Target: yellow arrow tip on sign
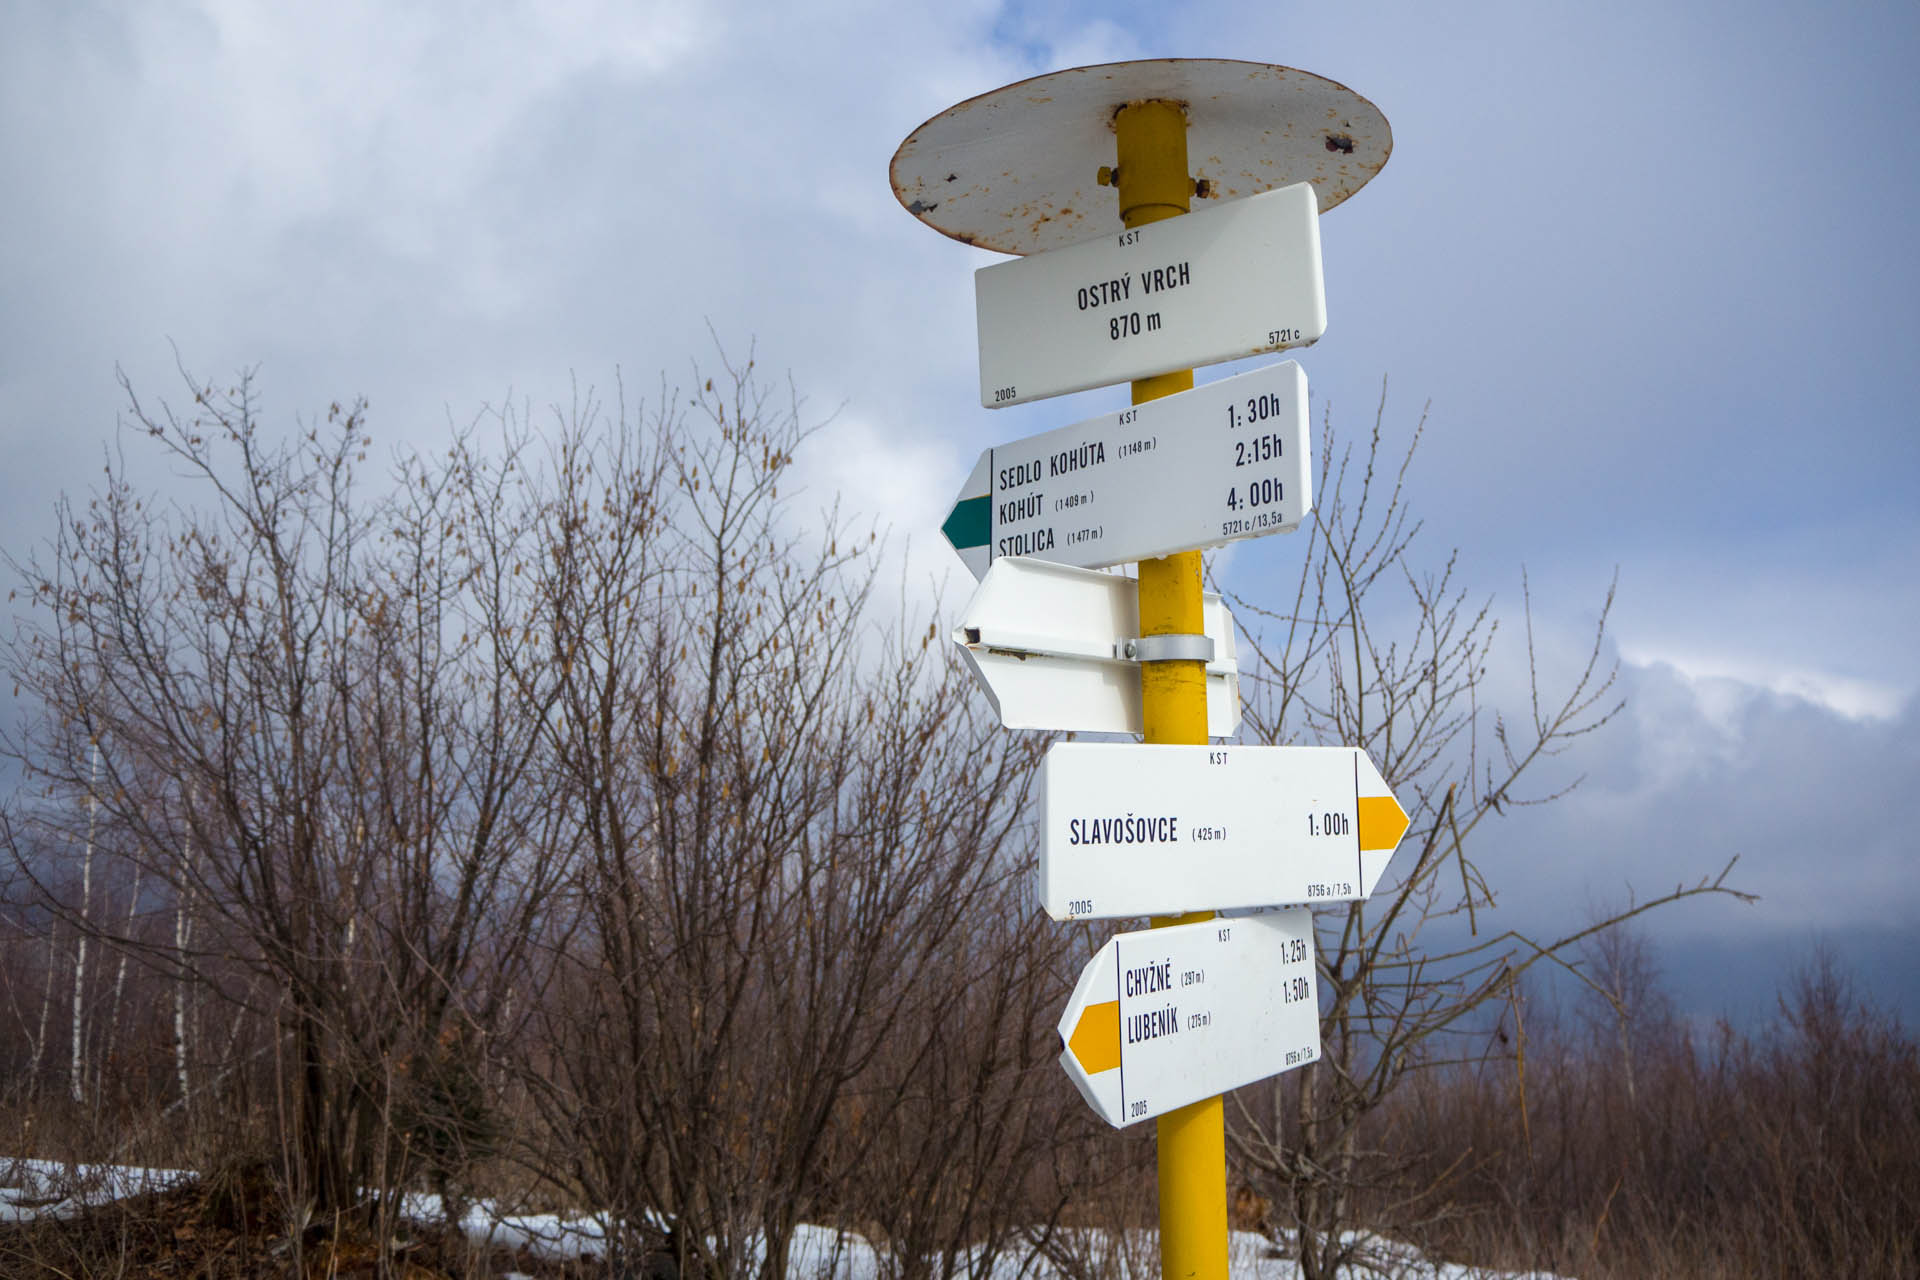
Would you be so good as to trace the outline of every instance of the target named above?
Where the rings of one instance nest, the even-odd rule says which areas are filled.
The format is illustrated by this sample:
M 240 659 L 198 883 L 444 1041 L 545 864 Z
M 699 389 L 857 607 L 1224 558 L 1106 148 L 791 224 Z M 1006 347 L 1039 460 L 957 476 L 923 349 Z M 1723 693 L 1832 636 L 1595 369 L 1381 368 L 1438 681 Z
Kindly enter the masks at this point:
M 1119 1000 L 1087 1005 L 1067 1044 L 1067 1048 L 1086 1073 L 1091 1075 L 1120 1067 L 1120 1027 Z
M 1358 797 L 1357 823 L 1360 849 L 1364 851 L 1391 851 L 1396 848 L 1410 822 L 1409 818 L 1392 795 Z

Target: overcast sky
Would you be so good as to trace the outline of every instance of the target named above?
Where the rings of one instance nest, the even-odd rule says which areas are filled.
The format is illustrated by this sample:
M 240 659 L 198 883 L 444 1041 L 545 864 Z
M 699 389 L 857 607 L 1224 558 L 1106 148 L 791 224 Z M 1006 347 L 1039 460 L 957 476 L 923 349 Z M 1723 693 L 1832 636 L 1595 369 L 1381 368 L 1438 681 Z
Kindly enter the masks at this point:
M 1382 176 L 1322 222 L 1330 330 L 1303 353 L 1315 411 L 1361 431 L 1389 377 L 1388 426 L 1403 435 L 1432 402 L 1413 492 L 1435 554 L 1459 546 L 1466 580 L 1512 613 L 1525 566 L 1549 652 L 1575 654 L 1617 567 L 1612 636 L 1631 707 L 1572 762 L 1591 776 L 1573 800 L 1510 821 L 1496 849 L 1511 924 L 1564 920 L 1716 867 L 1736 852 L 1761 905 L 1712 904 L 1671 913 L 1654 939 L 1690 1010 L 1766 1004 L 1772 979 L 1822 938 L 1853 962 L 1872 991 L 1920 1024 L 1920 879 L 1906 803 L 1920 778 L 1913 635 L 1920 618 L 1919 254 L 1912 243 L 1920 190 L 1920 7 L 1713 5 L 1294 5 L 1252 0 L 1148 5 L 527 3 L 523 4 L 0 3 L 0 429 L 7 443 L 0 545 L 17 552 L 48 532 L 51 495 L 93 485 L 122 406 L 116 364 L 148 399 L 178 394 L 174 359 L 210 378 L 257 366 L 268 419 L 287 430 L 363 394 L 379 440 L 427 445 L 503 398 L 565 402 L 573 383 L 651 388 L 715 360 L 713 338 L 791 375 L 817 411 L 840 410 L 807 466 L 823 503 L 834 489 L 911 540 L 916 574 L 961 573 L 936 529 L 979 449 L 1114 408 L 1124 389 L 993 412 L 978 408 L 971 275 L 996 257 L 932 234 L 901 210 L 887 184 L 891 152 L 920 122 L 959 100 L 1046 70 L 1149 56 L 1231 57 L 1298 66 L 1349 85 L 1385 111 L 1395 148 Z M 1224 572 L 1246 592 L 1294 567 L 1286 538 L 1236 548 Z

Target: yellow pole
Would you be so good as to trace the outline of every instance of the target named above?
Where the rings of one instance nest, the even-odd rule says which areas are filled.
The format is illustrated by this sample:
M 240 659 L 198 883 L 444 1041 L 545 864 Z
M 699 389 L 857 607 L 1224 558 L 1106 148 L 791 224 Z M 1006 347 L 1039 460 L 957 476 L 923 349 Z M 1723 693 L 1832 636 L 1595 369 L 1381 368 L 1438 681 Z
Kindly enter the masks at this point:
M 1158 1118 L 1158 1174 L 1162 1279 L 1168 1280 L 1226 1280 L 1228 1273 L 1223 1100 L 1216 1095 Z M 1188 168 L 1185 112 L 1178 103 L 1145 100 L 1125 106 L 1116 114 L 1117 164 L 1113 175 L 1124 225 L 1131 228 L 1189 212 L 1193 187 Z M 1208 741 L 1204 663 L 1197 660 L 1143 661 L 1140 669 L 1146 742 L 1203 745 Z M 1142 636 L 1204 633 L 1201 552 L 1191 551 L 1139 563 L 1138 600 Z M 1138 404 L 1193 388 L 1190 368 L 1132 382 L 1132 403 Z M 1155 927 L 1211 918 L 1210 912 L 1154 919 Z

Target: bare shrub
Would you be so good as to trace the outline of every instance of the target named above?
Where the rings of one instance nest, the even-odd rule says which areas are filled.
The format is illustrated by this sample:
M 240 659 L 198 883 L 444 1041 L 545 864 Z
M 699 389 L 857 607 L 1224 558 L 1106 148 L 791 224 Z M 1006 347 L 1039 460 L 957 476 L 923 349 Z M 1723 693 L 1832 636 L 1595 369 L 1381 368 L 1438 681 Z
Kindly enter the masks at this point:
M 369 442 L 359 407 L 339 407 L 295 442 L 273 445 L 259 425 L 249 380 L 224 391 L 187 379 L 193 410 L 148 412 L 129 390 L 128 448 L 141 456 L 111 460 L 103 489 L 83 505 L 61 499 L 55 537 L 16 568 L 35 609 L 5 652 L 30 711 L 4 744 L 28 781 L 7 815 L 6 840 L 17 867 L 50 891 L 43 851 L 91 840 L 117 883 L 142 885 L 156 907 L 193 915 L 191 942 L 42 895 L 69 928 L 110 941 L 270 1029 L 261 1047 L 291 1206 L 317 1220 L 364 1207 L 366 1193 L 402 1183 L 415 1161 L 392 1127 L 394 1065 L 431 1048 L 445 1029 L 484 1012 L 513 978 L 549 884 L 524 854 L 550 808 L 530 793 L 531 723 L 542 711 L 499 673 L 526 638 L 463 626 L 473 600 L 509 570 L 477 559 L 465 532 L 476 506 L 497 506 L 506 469 L 481 466 L 459 442 L 443 468 L 405 462 L 390 493 L 366 497 L 355 479 Z M 160 496 L 140 480 L 157 463 L 184 477 L 179 495 Z
M 1031 1091 L 1053 1056 L 1049 992 L 1066 940 L 1049 941 L 1020 917 L 1028 849 L 1018 826 L 1039 744 L 1011 742 L 979 709 L 963 672 L 917 621 L 877 627 L 875 538 L 828 513 L 811 533 L 795 516 L 789 466 L 809 431 L 795 404 L 774 401 L 747 364 L 685 399 L 663 395 L 647 427 L 589 404 L 559 428 L 544 477 L 530 570 L 549 647 L 514 675 L 528 686 L 555 679 L 554 713 L 541 727 L 541 753 L 560 797 L 551 858 L 569 871 L 538 994 L 519 1079 L 539 1133 L 527 1156 L 554 1188 L 608 1211 L 610 1267 L 668 1255 L 681 1275 L 781 1274 L 800 1221 L 839 1222 L 873 1232 L 902 1273 L 941 1272 L 1003 1246 L 1033 1180 L 1027 1172 L 1066 1123 L 1059 1081 L 1044 1101 Z
M 1858 1000 L 1830 955 L 1815 954 L 1782 994 L 1777 1019 L 1749 1034 L 1722 1023 L 1693 1030 L 1677 1019 L 1653 1018 L 1634 1042 L 1634 1086 L 1629 1094 L 1607 986 L 1580 988 L 1586 1011 L 1571 1023 L 1540 1011 L 1530 1017 L 1528 1110 L 1514 1106 L 1514 1064 L 1490 1058 L 1423 1074 L 1368 1123 L 1368 1139 L 1414 1155 L 1420 1175 L 1443 1187 L 1450 1214 L 1431 1219 L 1418 1238 L 1440 1256 L 1594 1276 L 1914 1275 L 1920 1254 L 1910 1227 L 1920 1194 L 1920 1048 L 1897 1022 Z M 1624 951 L 1651 969 L 1649 942 L 1636 936 Z M 1656 982 L 1643 992 L 1656 1011 L 1665 1001 Z
M 1536 667 L 1527 603 L 1529 704 L 1523 716 L 1490 715 L 1480 702 L 1496 626 L 1490 603 L 1475 601 L 1457 581 L 1453 556 L 1423 566 L 1406 486 L 1421 428 L 1397 461 L 1382 453 L 1385 388 L 1370 436 L 1358 452 L 1324 427 L 1315 504 L 1293 599 L 1281 609 L 1234 597 L 1247 638 L 1242 665 L 1248 698 L 1246 736 L 1253 741 L 1343 744 L 1365 749 L 1413 819 L 1391 870 L 1370 901 L 1316 913 L 1322 1020 L 1322 1056 L 1306 1068 L 1235 1094 L 1228 1142 L 1245 1175 L 1275 1192 L 1310 1280 L 1359 1262 L 1353 1225 L 1410 1232 L 1447 1208 L 1439 1187 L 1416 1176 L 1417 1152 L 1378 1149 L 1363 1141 L 1363 1123 L 1419 1073 L 1487 1053 L 1483 1011 L 1506 1002 L 1516 1010 L 1520 976 L 1543 959 L 1560 961 L 1582 942 L 1633 916 L 1700 894 L 1731 893 L 1724 871 L 1638 903 L 1586 929 L 1539 943 L 1519 931 L 1482 929 L 1497 892 L 1473 854 L 1475 832 L 1514 805 L 1549 803 L 1565 791 L 1563 782 L 1530 791 L 1546 762 L 1605 725 L 1618 708 L 1613 671 L 1602 662 L 1609 590 L 1585 665 L 1560 693 L 1544 689 Z M 1523 1066 L 1523 1032 L 1501 1056 Z

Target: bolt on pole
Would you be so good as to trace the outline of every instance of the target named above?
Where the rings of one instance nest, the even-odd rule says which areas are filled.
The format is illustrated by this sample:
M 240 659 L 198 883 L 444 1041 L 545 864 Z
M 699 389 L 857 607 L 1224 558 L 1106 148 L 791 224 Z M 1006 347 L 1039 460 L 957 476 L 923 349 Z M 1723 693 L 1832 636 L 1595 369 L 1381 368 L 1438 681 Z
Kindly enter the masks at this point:
M 1161 1116 L 1157 1119 L 1161 1263 L 1162 1279 L 1226 1280 L 1228 1273 L 1223 1099 L 1217 1095 Z M 1117 164 L 1107 176 L 1118 189 L 1121 220 L 1128 229 L 1188 213 L 1194 186 L 1188 168 L 1185 108 L 1178 102 L 1151 100 L 1127 104 L 1116 112 Z M 1208 741 L 1204 661 L 1166 660 L 1140 664 L 1145 742 L 1202 746 Z M 1201 552 L 1189 551 L 1139 563 L 1138 600 L 1141 636 L 1204 634 Z M 1132 402 L 1136 405 L 1191 389 L 1195 383 L 1191 368 L 1132 381 Z M 1209 919 L 1211 911 L 1153 919 L 1156 927 Z

